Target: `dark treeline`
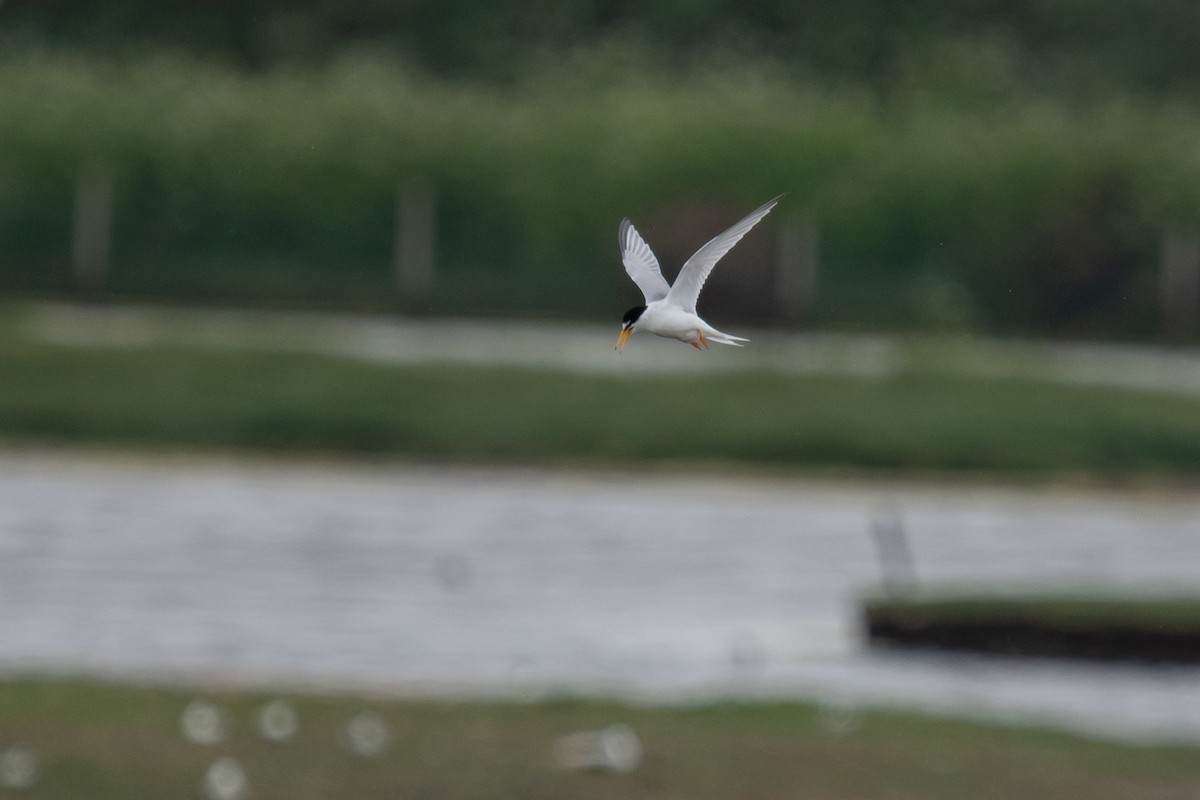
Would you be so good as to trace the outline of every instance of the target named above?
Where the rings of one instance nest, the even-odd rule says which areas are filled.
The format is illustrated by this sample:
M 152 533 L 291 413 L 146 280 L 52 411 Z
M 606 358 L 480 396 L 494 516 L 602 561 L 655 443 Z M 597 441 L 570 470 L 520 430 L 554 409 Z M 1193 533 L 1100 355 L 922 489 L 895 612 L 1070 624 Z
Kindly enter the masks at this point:
M 41 41 L 106 55 L 165 48 L 250 69 L 265 69 L 285 64 L 321 64 L 352 48 L 383 48 L 438 76 L 494 81 L 510 79 L 559 50 L 594 46 L 607 40 L 637 41 L 660 54 L 663 64 L 686 63 L 715 54 L 776 59 L 798 73 L 871 84 L 884 91 L 909 70 L 944 56 L 946 47 L 1000 40 L 1013 50 L 1031 83 L 1058 81 L 1066 91 L 1091 92 L 1100 87 L 1159 92 L 1193 92 L 1200 76 L 1200 53 L 1194 38 L 1200 27 L 1200 4 L 1187 0 L 1141 0 L 1135 3 L 1092 3 L 1075 0 L 703 0 L 520 0 L 498 3 L 469 0 L 207 0 L 112 0 L 87 4 L 53 0 L 9 0 L 0 7 L 3 30 Z

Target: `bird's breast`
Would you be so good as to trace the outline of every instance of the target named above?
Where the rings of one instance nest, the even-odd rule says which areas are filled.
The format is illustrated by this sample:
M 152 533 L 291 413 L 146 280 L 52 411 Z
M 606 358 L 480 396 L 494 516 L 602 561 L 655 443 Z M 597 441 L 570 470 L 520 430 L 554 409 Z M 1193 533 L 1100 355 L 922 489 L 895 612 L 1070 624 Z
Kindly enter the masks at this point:
M 696 315 L 676 306 L 664 305 L 650 305 L 637 322 L 639 327 L 648 332 L 661 336 L 689 341 L 695 338 L 697 330 L 706 327 L 704 322 Z

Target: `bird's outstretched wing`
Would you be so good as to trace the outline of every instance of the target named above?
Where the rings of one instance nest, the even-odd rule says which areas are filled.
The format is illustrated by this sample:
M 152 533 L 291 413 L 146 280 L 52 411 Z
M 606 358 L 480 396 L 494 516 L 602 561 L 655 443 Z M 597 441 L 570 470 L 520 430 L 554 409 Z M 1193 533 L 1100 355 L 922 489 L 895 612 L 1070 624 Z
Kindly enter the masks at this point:
M 698 296 L 713 267 L 734 245 L 768 214 L 784 195 L 780 195 L 754 211 L 730 228 L 711 240 L 694 253 L 682 267 L 674 285 L 667 294 L 668 301 L 679 306 L 688 312 L 695 313 Z
M 619 238 L 623 263 L 628 274 L 643 293 L 647 304 L 666 297 L 671 287 L 662 275 L 658 261 L 648 245 L 627 217 L 621 221 L 619 228 Z

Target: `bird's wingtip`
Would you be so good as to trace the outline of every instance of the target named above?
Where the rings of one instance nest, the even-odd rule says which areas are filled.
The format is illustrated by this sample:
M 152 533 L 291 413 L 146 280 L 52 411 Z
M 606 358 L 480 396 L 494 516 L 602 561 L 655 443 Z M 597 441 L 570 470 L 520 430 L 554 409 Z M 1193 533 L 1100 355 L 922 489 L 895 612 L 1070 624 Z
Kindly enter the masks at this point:
M 626 245 L 627 241 L 630 237 L 630 231 L 635 230 L 631 220 L 627 217 L 623 217 L 620 222 L 618 228 L 618 238 L 623 247 Z

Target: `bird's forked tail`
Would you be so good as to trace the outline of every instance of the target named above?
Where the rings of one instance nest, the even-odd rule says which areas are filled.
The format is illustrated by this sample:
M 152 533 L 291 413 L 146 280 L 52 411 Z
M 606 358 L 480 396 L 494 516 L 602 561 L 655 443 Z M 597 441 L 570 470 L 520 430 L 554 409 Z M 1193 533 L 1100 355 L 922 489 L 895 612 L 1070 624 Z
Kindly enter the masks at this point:
M 742 346 L 741 342 L 746 342 L 751 341 L 747 338 L 731 335 L 713 329 L 705 331 L 705 338 L 709 341 L 731 346 Z

